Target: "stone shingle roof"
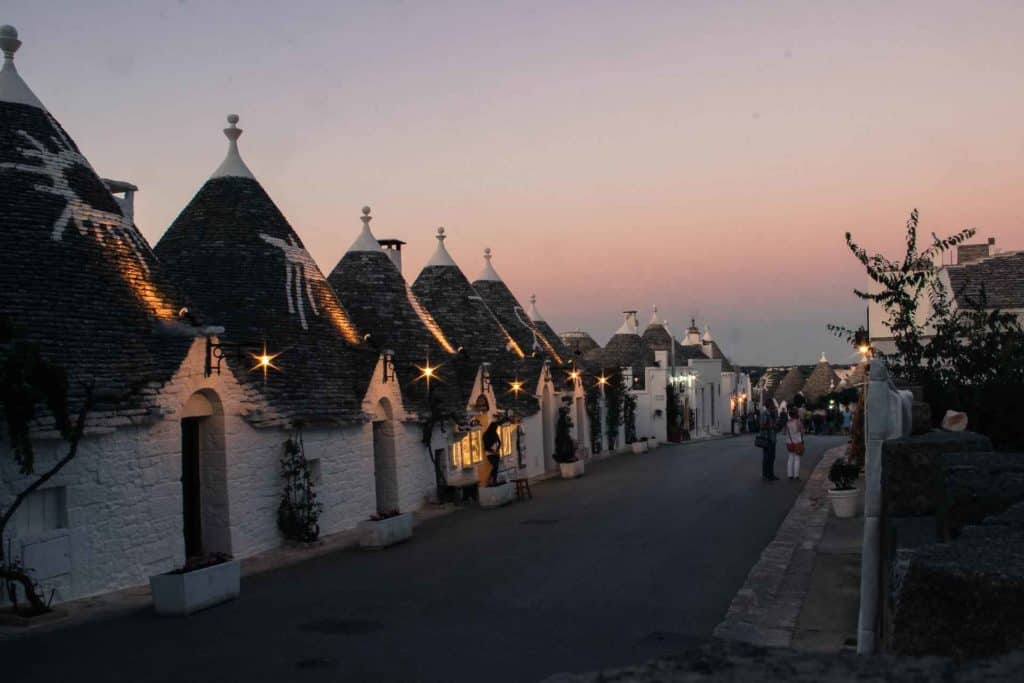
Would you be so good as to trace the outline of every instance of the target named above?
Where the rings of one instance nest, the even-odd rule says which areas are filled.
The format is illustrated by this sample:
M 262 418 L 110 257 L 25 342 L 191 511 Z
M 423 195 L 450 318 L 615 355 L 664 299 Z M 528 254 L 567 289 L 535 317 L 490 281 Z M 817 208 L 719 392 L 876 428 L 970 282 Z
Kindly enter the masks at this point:
M 561 364 L 563 360 L 554 347 L 541 330 L 535 325 L 519 302 L 502 280 L 477 280 L 472 285 L 505 329 L 515 340 L 520 349 L 528 356 L 535 354 L 551 358 L 556 364 Z
M 492 363 L 492 373 L 504 377 L 509 373 L 516 374 L 517 363 L 523 356 L 518 346 L 462 272 L 450 259 L 433 259 L 443 265 L 426 265 L 412 284 L 413 293 L 432 316 L 457 352 L 447 372 L 454 377 L 461 394 L 468 398 L 480 363 Z M 448 254 L 440 244 L 438 253 Z M 522 380 L 532 380 L 528 376 Z
M 403 390 L 403 399 L 408 409 L 424 411 L 426 394 L 417 378 L 428 360 L 435 366 L 452 360 L 454 349 L 437 324 L 416 297 L 390 258 L 382 251 L 350 251 L 345 253 L 328 277 L 328 281 L 360 330 L 371 335 L 367 344 L 381 351 L 394 350 L 397 375 Z M 454 384 L 436 383 L 431 392 L 446 412 L 459 414 L 464 411 L 468 397 L 460 395 Z
M 262 394 L 276 413 L 285 420 L 300 419 L 311 422 L 361 419 L 362 403 L 380 353 L 358 346 L 361 334 L 299 238 L 257 180 L 250 177 L 226 176 L 209 179 L 176 219 L 156 246 L 156 253 L 188 295 L 210 319 L 226 329 L 221 339 L 232 342 L 266 341 L 269 353 L 282 353 L 275 363 L 281 368 L 265 382 L 239 363 L 230 364 L 236 378 Z
M 566 332 L 561 335 L 562 340 L 567 349 L 571 351 L 573 355 L 584 355 L 596 349 L 602 348 L 590 334 L 581 330 Z
M 840 379 L 831 366 L 827 361 L 823 360 L 817 364 L 817 365 L 808 377 L 802 389 L 803 394 L 808 401 L 815 402 L 827 395 L 840 385 Z
M 802 369 L 798 366 L 793 366 L 780 381 L 773 394 L 773 398 L 780 402 L 785 401 L 788 405 L 802 389 L 804 385 L 806 376 Z
M 0 315 L 10 318 L 25 340 L 38 343 L 43 354 L 68 370 L 73 405 L 81 397 L 82 382 L 92 382 L 102 407 L 146 404 L 140 391 L 145 385 L 166 383 L 183 360 L 196 331 L 178 318 L 183 299 L 145 241 L 64 129 L 41 107 L 16 101 L 0 101 L 0 238 Z
M 714 359 L 718 359 L 722 360 L 722 372 L 734 372 L 735 368 L 729 359 L 727 358 L 718 345 L 716 341 L 712 341 L 707 344 L 710 346 L 710 354 L 705 354 Z
M 969 264 L 946 266 L 956 304 L 964 309 L 980 303 L 982 286 L 985 289 L 986 308 L 1013 309 L 1024 309 L 1024 250 L 995 255 Z

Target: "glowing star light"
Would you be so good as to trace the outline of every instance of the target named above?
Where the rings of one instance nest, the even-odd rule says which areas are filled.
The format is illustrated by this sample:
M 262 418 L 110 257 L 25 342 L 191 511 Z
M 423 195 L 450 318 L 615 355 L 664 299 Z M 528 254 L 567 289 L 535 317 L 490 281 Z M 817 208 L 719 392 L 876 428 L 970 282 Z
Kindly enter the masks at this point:
M 608 384 L 608 377 L 602 374 L 597 379 L 597 381 L 600 386 L 604 386 Z
M 429 390 L 431 380 L 438 379 L 437 368 L 436 366 L 431 366 L 429 359 L 424 366 L 416 366 L 420 373 L 418 378 L 425 381 Z
M 519 378 L 509 383 L 510 389 L 517 398 L 519 393 L 523 390 L 523 382 Z
M 269 369 L 280 370 L 273 362 L 280 354 L 268 354 L 265 343 L 260 354 L 250 354 L 252 358 L 256 361 L 255 365 L 249 371 L 254 371 L 258 369 L 262 370 L 264 383 L 266 382 Z

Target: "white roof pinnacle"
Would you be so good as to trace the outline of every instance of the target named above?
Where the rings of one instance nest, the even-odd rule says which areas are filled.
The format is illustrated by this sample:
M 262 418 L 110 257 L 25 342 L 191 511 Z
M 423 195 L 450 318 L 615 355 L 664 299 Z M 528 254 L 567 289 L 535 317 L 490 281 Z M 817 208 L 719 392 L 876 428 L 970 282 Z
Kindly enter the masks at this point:
M 537 295 L 533 294 L 530 298 L 530 302 L 531 306 L 528 315 L 530 319 L 534 322 L 543 322 L 544 320 L 543 316 L 539 312 L 536 306 Z
M 228 114 L 227 119 L 229 127 L 222 130 L 229 141 L 228 151 L 224 160 L 210 178 L 233 177 L 239 177 L 255 179 L 253 174 L 240 157 L 237 142 L 243 131 L 235 125 L 239 120 L 238 114 Z
M 383 252 L 377 240 L 373 235 L 370 229 L 370 223 L 372 219 L 370 206 L 363 206 L 361 220 L 363 224 L 361 233 L 349 248 L 348 252 Z
M 18 37 L 18 32 L 13 26 L 3 25 L 0 29 L 0 48 L 3 52 L 4 58 L 3 64 L 0 68 L 0 101 L 27 105 L 46 110 L 44 106 L 18 74 L 14 64 L 14 55 L 22 44 Z
M 826 363 L 827 365 L 828 361 L 826 355 L 823 351 L 822 353 L 819 362 L 820 363 Z
M 485 266 L 476 278 L 476 281 L 494 281 L 498 282 L 502 281 L 501 277 L 495 271 L 491 263 L 492 255 L 490 247 L 484 249 Z
M 624 323 L 615 334 L 624 334 L 639 335 L 638 326 L 636 321 L 637 311 L 633 310 L 624 311 Z
M 438 227 L 436 236 L 438 243 L 436 250 L 432 256 L 425 265 L 425 267 L 434 266 L 447 266 L 458 267 L 445 247 L 443 242 L 446 238 L 444 227 Z
M 713 338 L 710 331 L 709 325 L 706 322 L 705 329 L 702 341 L 706 343 L 709 343 L 713 341 Z
M 658 320 L 658 309 L 657 305 L 653 305 L 652 310 L 652 316 L 649 325 L 663 325 L 665 322 Z

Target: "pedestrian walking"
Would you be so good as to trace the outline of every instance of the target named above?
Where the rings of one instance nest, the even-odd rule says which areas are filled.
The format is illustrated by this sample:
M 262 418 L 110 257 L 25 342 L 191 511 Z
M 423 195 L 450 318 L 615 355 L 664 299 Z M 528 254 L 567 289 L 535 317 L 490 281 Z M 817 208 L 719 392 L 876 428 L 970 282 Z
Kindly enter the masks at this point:
M 762 477 L 764 481 L 774 481 L 778 479 L 774 473 L 774 462 L 776 454 L 777 428 L 777 417 L 772 407 L 766 407 L 762 414 L 758 433 L 754 443 L 762 449 Z
M 787 468 L 787 476 L 792 480 L 799 480 L 801 458 L 805 451 L 804 434 L 804 426 L 796 409 L 790 409 L 789 418 L 784 427 L 787 441 L 787 449 L 789 453 Z

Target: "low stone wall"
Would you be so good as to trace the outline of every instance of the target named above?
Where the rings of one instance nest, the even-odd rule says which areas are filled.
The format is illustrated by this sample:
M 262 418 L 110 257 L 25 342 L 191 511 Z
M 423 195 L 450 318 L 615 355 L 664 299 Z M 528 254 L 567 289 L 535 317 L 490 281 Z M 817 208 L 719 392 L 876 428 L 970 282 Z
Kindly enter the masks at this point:
M 886 441 L 882 450 L 882 565 L 880 569 L 884 600 L 881 630 L 885 650 L 899 654 L 977 657 L 1003 653 L 1024 646 L 1024 502 L 1024 454 L 992 453 L 989 439 L 979 434 L 937 432 Z

